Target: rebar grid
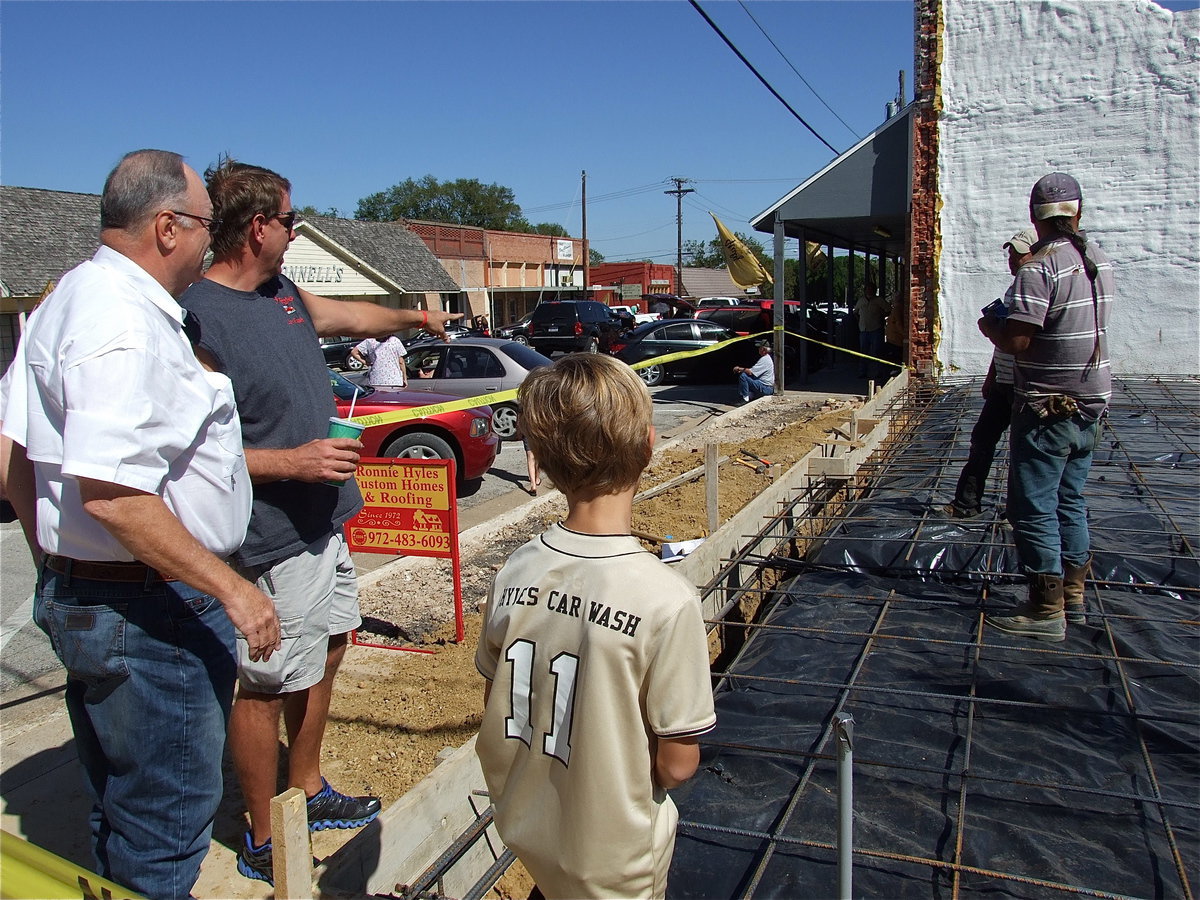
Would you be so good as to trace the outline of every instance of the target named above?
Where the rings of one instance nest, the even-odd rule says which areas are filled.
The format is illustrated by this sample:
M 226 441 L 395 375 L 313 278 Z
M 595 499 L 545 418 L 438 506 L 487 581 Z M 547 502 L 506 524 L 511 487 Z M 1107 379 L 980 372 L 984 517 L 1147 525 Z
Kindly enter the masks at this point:
M 856 717 L 856 863 L 879 896 L 1059 895 L 1193 897 L 1189 876 L 1200 862 L 1196 697 L 1200 691 L 1197 474 L 1200 470 L 1200 377 L 1119 379 L 1087 489 L 1097 573 L 1088 584 L 1089 626 L 1072 626 L 1066 644 L 1053 645 L 1007 636 L 983 626 L 983 613 L 1013 604 L 1022 585 L 1003 511 L 1008 447 L 998 446 L 984 516 L 962 523 L 941 512 L 952 495 L 981 401 L 975 380 L 914 385 L 888 408 L 890 438 L 850 481 L 817 481 L 795 495 L 703 591 L 713 608 L 762 607 L 765 616 L 718 623 L 736 653 L 715 671 L 719 732 L 706 744 L 704 771 L 680 797 L 681 819 L 672 894 L 705 897 L 732 870 L 731 896 L 828 896 L 835 824 L 829 816 L 833 714 L 850 711 Z M 765 771 L 782 772 L 786 791 L 763 807 L 770 820 L 749 826 L 756 812 L 747 801 L 744 825 L 714 810 L 717 798 L 737 791 Z M 710 854 L 720 833 L 735 837 L 698 877 L 706 891 L 686 882 L 692 840 Z M 1113 844 L 1109 820 L 1130 824 L 1127 838 Z M 806 674 L 820 658 L 837 677 Z M 889 735 L 887 722 L 909 723 Z M 1127 870 L 1113 884 L 1112 866 Z

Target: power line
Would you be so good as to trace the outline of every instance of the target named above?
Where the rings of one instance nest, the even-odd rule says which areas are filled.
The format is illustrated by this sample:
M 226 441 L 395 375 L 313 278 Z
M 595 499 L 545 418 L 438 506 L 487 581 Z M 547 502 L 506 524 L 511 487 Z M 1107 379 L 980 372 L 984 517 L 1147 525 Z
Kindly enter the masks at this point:
M 594 238 L 589 241 L 593 244 L 618 240 L 623 240 L 631 238 L 638 237 L 658 231 L 670 226 L 670 223 L 664 223 L 649 229 L 632 234 L 602 238 Z
M 775 89 L 759 72 L 704 11 L 696 0 L 689 0 L 690 5 L 701 15 L 710 26 L 743 63 L 758 79 L 808 131 L 836 155 L 840 154 L 838 150 L 818 133 Z
M 728 207 L 709 197 L 697 190 L 695 193 L 697 198 L 701 198 L 707 202 L 708 208 L 702 206 L 689 198 L 685 201 L 688 205 L 698 209 L 703 212 L 709 212 L 710 208 L 715 207 L 726 214 L 735 218 L 740 221 L 749 217 Z
M 834 115 L 856 138 L 861 139 L 860 135 L 830 106 L 796 68 L 750 11 L 743 0 L 738 0 L 739 4 L 750 18 L 797 76 L 830 113 Z
M 661 181 L 650 184 L 616 191 L 589 197 L 589 205 L 598 202 L 603 202 L 608 200 L 623 199 L 658 190 L 665 181 Z M 574 201 L 567 203 L 550 204 L 522 209 L 523 213 L 536 213 L 564 208 L 568 208 L 573 205 Z

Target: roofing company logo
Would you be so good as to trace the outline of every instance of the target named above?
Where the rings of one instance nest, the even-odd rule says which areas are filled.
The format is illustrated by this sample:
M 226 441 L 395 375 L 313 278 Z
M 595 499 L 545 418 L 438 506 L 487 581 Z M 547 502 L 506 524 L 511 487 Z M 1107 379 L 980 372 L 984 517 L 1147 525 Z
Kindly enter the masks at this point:
M 277 297 L 273 298 L 281 305 L 284 312 L 288 317 L 288 324 L 302 324 L 305 320 L 303 316 L 297 310 L 295 297 Z

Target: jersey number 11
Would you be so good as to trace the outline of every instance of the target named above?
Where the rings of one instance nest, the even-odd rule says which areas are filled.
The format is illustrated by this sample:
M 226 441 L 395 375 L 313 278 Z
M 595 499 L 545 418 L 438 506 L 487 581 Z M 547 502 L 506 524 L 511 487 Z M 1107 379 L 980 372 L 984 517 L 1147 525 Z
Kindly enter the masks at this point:
M 550 730 L 543 734 L 542 751 L 568 766 L 571 751 L 570 738 L 579 656 L 564 652 L 552 658 L 548 673 L 554 677 L 553 693 L 554 697 L 553 715 Z M 510 715 L 505 719 L 506 737 L 519 739 L 532 749 L 533 725 L 531 718 L 531 697 L 534 689 L 536 646 L 532 641 L 521 639 L 513 642 L 505 652 L 505 659 L 511 666 Z

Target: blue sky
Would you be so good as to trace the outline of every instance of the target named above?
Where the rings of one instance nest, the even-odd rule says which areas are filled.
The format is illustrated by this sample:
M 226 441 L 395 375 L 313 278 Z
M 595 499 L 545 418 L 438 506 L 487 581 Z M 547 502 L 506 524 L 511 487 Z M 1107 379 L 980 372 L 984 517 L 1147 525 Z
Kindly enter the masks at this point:
M 684 204 L 684 240 L 715 238 L 710 209 L 735 230 L 834 157 L 753 76 L 686 0 L 585 0 L 461 2 L 13 2 L 0 7 L 2 130 L 0 134 L 0 180 L 10 185 L 99 193 L 106 173 L 125 151 L 146 146 L 177 150 L 200 171 L 222 152 L 277 170 L 292 180 L 294 204 L 334 207 L 351 217 L 359 199 L 409 177 L 474 178 L 511 187 L 530 222 L 558 221 L 577 237 L 581 233 L 580 172 L 587 170 L 588 235 L 594 247 L 611 260 L 648 257 L 672 263 L 676 246 L 675 198 L 664 194 L 674 176 L 693 179 Z M 705 11 L 807 122 L 840 152 L 879 125 L 904 69 L 908 99 L 912 93 L 913 7 L 907 0 L 699 0 Z M 846 124 L 838 120 L 791 69 L 793 65 Z M 1198 0 L 1163 5 L 1194 8 Z

